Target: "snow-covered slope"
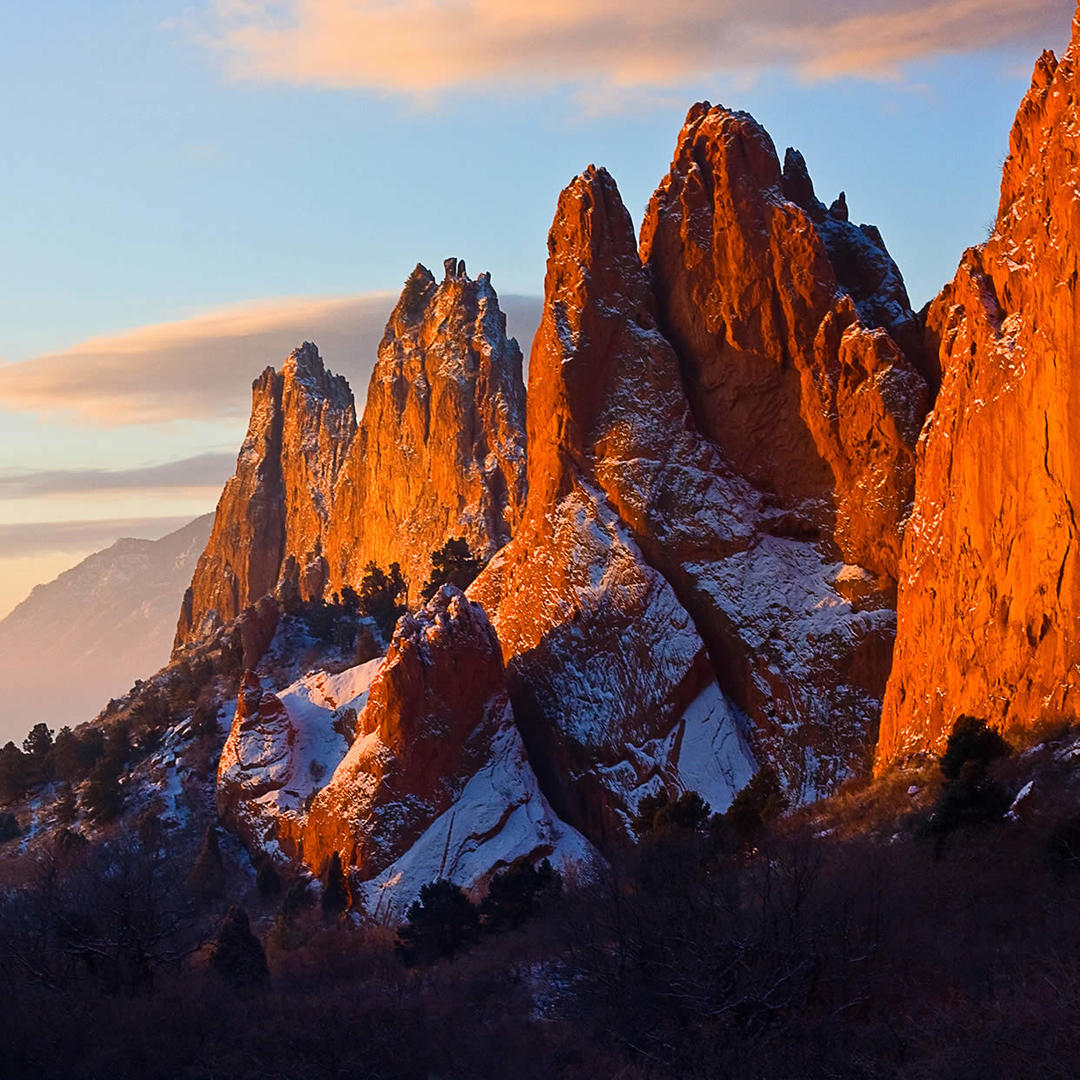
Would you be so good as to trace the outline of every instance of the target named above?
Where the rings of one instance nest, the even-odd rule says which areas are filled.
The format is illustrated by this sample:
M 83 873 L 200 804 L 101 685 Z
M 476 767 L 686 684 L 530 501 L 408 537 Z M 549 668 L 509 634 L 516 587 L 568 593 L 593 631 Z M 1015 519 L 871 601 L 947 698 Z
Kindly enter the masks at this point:
M 49 584 L 40 585 L 0 623 L 0 739 L 21 738 L 35 722 L 44 721 L 55 728 L 92 719 L 110 698 L 125 693 L 137 678 L 144 678 L 167 663 L 175 627 L 176 613 L 199 556 L 209 536 L 213 516 L 208 514 L 160 540 L 124 539 L 87 558 Z

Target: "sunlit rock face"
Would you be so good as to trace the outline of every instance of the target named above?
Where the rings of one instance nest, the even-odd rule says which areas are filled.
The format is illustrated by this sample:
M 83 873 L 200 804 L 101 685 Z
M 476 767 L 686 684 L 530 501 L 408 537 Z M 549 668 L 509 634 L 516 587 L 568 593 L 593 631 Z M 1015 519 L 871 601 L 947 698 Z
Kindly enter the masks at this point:
M 515 339 L 506 337 L 506 322 L 488 274 L 469 279 L 463 263 L 449 259 L 441 283 L 423 266 L 416 266 L 390 318 L 370 382 L 363 419 L 337 487 L 333 523 L 326 544 L 332 588 L 358 582 L 369 559 L 381 564 L 399 561 L 415 599 L 430 570 L 430 554 L 452 536 L 465 536 L 475 554 L 487 556 L 508 540 L 519 519 L 525 488 L 525 415 L 521 352 Z
M 321 557 L 321 542 L 329 521 L 335 483 L 356 429 L 354 401 L 345 378 L 327 372 L 315 346 L 307 342 L 291 354 L 279 372 L 268 367 L 253 385 L 251 417 L 234 476 L 227 482 L 219 501 L 213 529 L 183 604 L 176 635 L 176 648 L 206 636 L 276 588 L 285 559 L 290 556 L 304 572 L 300 580 L 307 598 L 320 595 L 325 582 L 325 566 Z
M 910 504 L 914 474 L 914 443 L 928 404 L 924 380 L 912 364 L 920 334 L 901 278 L 875 227 L 851 225 L 843 195 L 828 210 L 818 201 L 801 155 L 789 150 L 783 172 L 769 135 L 750 116 L 703 104 L 690 110 L 669 173 L 652 198 L 642 227 L 641 254 L 655 287 L 661 329 L 676 348 L 697 426 L 720 450 L 736 472 L 785 512 L 781 528 L 792 534 L 818 537 L 850 563 L 895 582 L 902 520 Z
M 512 717 L 499 644 L 483 609 L 452 586 L 444 586 L 426 607 L 399 620 L 388 655 L 376 674 L 347 754 L 315 798 L 303 830 L 302 857 L 317 872 L 335 850 L 360 882 L 370 882 L 372 896 L 406 887 L 414 891 L 428 881 L 444 876 L 468 885 L 517 856 L 553 857 L 556 862 L 587 857 L 588 845 L 556 817 L 537 786 Z
M 682 132 L 671 172 L 649 206 L 639 255 L 629 216 L 608 173 L 591 168 L 563 191 L 550 234 L 544 317 L 532 348 L 528 405 L 529 496 L 519 532 L 469 591 L 491 611 L 506 656 L 515 710 L 542 781 L 563 800 L 556 808 L 595 838 L 612 839 L 644 791 L 683 786 L 694 767 L 667 754 L 702 693 L 718 704 L 711 722 L 726 751 L 718 756 L 736 785 L 760 762 L 771 761 L 801 797 L 825 790 L 869 760 L 893 637 L 892 596 L 902 519 L 911 501 L 915 441 L 926 406 L 926 385 L 893 338 L 918 339 L 901 280 L 874 230 L 851 227 L 840 204 L 830 214 L 816 199 L 800 158 L 790 153 L 786 180 L 767 136 L 749 117 L 697 107 Z M 731 785 L 715 784 L 709 794 L 720 809 L 730 797 Z M 834 268 L 831 252 L 844 253 L 844 283 Z
M 280 373 L 268 368 L 254 384 L 251 419 L 234 474 L 220 498 L 213 531 L 182 607 L 175 648 L 205 637 L 265 595 L 284 589 L 306 601 L 359 585 L 367 563 L 401 563 L 415 599 L 429 573 L 431 553 L 452 537 L 464 535 L 475 555 L 487 556 L 508 540 L 520 516 L 525 490 L 525 439 L 522 358 L 515 339 L 506 337 L 506 322 L 487 274 L 472 281 L 459 261 L 448 259 L 441 284 L 421 265 L 412 273 L 388 323 L 370 385 L 363 420 L 358 431 L 352 394 L 345 380 L 326 371 L 314 345 L 306 344 L 289 356 Z
M 1080 704 L 1080 589 L 1075 508 L 1080 497 L 1080 447 L 1074 421 L 1080 386 L 1077 358 L 1080 293 L 1077 288 L 1080 233 L 1078 142 L 1077 28 L 1072 43 L 1059 63 L 1050 52 L 1041 56 L 1011 134 L 995 231 L 986 243 L 965 253 L 955 278 L 929 308 L 926 333 L 939 358 L 943 384 L 921 440 L 915 505 L 905 538 L 901 568 L 896 656 L 881 723 L 878 766 L 912 751 L 939 749 L 958 715 L 974 714 L 1006 728 L 1025 726 L 1051 714 L 1075 714 Z

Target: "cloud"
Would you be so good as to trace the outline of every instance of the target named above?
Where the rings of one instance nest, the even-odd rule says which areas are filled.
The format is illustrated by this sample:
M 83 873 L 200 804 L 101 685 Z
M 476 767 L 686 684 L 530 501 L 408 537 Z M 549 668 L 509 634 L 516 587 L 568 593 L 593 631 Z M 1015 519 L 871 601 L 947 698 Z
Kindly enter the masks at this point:
M 180 516 L 44 522 L 23 522 L 12 524 L 0 524 L 0 558 L 31 556 L 41 557 L 53 554 L 72 553 L 84 553 L 112 544 L 120 537 L 135 537 L 147 539 L 157 539 L 191 522 L 190 516 Z
M 609 93 L 611 88 L 668 87 L 718 72 L 738 72 L 779 63 L 812 80 L 842 76 L 893 77 L 907 61 L 943 54 L 972 52 L 1016 42 L 1054 41 L 1068 29 L 1074 0 L 834 0 L 816 3 L 794 0 L 667 0 L 392 0 L 212 0 L 199 34 L 204 43 L 224 54 L 233 76 L 331 88 L 359 88 L 423 98 L 457 88 L 538 88 L 574 84 Z
M 84 342 L 65 351 L 0 366 L 0 408 L 43 415 L 70 414 L 96 424 L 112 426 L 196 419 L 245 419 L 249 413 L 251 381 L 268 365 L 279 366 L 291 349 L 304 340 L 315 340 L 327 365 L 348 378 L 361 406 L 386 320 L 397 297 L 387 292 L 334 299 L 294 298 L 264 301 Z M 539 322 L 539 299 L 511 296 L 502 299 L 512 331 L 524 335 L 523 350 Z
M 17 471 L 0 469 L 0 499 L 32 498 L 37 496 L 95 492 L 135 491 L 145 492 L 178 489 L 209 488 L 218 491 L 234 470 L 235 454 L 226 452 L 208 452 L 188 458 L 151 466 L 125 469 L 58 469 Z

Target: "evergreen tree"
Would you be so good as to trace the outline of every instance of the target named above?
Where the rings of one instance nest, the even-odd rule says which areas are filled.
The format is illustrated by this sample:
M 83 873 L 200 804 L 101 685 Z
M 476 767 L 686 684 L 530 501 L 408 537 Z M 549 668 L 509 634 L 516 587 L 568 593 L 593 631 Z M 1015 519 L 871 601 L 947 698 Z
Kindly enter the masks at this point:
M 91 770 L 83 798 L 87 812 L 96 823 L 105 824 L 119 816 L 124 804 L 124 796 L 121 784 L 121 779 L 130 750 L 130 737 L 126 726 L 117 725 L 108 732 L 103 754 Z
M 347 911 L 351 903 L 351 895 L 339 853 L 335 850 L 326 862 L 321 879 L 323 888 L 322 897 L 322 910 L 325 917 L 330 918 L 338 916 Z
M 31 782 L 36 783 L 48 782 L 53 776 L 53 732 L 43 721 L 35 724 L 23 742 L 23 750 L 28 760 Z
M 736 795 L 727 811 L 713 818 L 712 827 L 714 837 L 722 847 L 737 849 L 753 843 L 766 828 L 782 814 L 789 804 L 773 766 L 765 764 Z
M 188 885 L 200 896 L 207 899 L 217 899 L 225 894 L 225 870 L 219 847 L 218 831 L 215 824 L 211 823 L 207 827 L 203 843 L 188 876 Z
M 209 965 L 225 982 L 237 987 L 254 985 L 266 980 L 269 974 L 265 952 L 261 943 L 251 930 L 247 914 L 239 905 L 232 905 L 228 910 L 210 950 Z
M 631 826 L 639 837 L 651 834 L 655 835 L 678 829 L 690 831 L 696 831 L 705 827 L 709 818 L 710 807 L 696 791 L 683 792 L 676 801 L 671 800 L 666 791 L 662 789 L 655 794 L 642 797 Z
M 472 903 L 459 886 L 444 878 L 421 887 L 419 899 L 407 909 L 407 923 L 399 928 L 395 949 L 406 965 L 451 958 L 475 940 L 480 928 L 480 916 L 477 907 Z
M 24 797 L 29 785 L 29 763 L 25 754 L 10 740 L 0 751 L 0 802 L 9 803 Z
M 422 599 L 425 603 L 431 600 L 443 585 L 450 584 L 464 590 L 473 582 L 483 568 L 483 560 L 473 555 L 464 537 L 455 537 L 447 540 L 444 546 L 431 554 L 431 573 L 421 592 Z
M 70 783 L 64 782 L 56 802 L 56 815 L 58 824 L 62 826 L 69 826 L 73 824 L 77 815 L 77 804 L 76 795 L 73 787 Z
M 983 720 L 969 716 L 961 716 L 955 723 L 944 752 L 939 761 L 944 783 L 926 826 L 926 832 L 935 837 L 940 855 L 947 835 L 963 826 L 999 821 L 1008 810 L 1011 800 L 1006 790 L 990 773 L 991 764 L 1012 752 L 1009 744 Z
M 7 812 L 0 812 L 0 844 L 4 843 L 21 835 L 21 831 L 16 817 L 13 813 Z
M 514 860 L 509 866 L 492 877 L 487 895 L 480 904 L 480 913 L 484 928 L 490 931 L 519 927 L 536 913 L 546 900 L 558 895 L 561 890 L 561 877 L 547 858 L 536 867 L 526 855 Z
M 384 639 L 389 640 L 399 617 L 407 610 L 405 601 L 407 586 L 398 563 L 391 563 L 388 573 L 384 571 L 373 560 L 366 565 L 359 592 L 359 612 L 373 619 Z

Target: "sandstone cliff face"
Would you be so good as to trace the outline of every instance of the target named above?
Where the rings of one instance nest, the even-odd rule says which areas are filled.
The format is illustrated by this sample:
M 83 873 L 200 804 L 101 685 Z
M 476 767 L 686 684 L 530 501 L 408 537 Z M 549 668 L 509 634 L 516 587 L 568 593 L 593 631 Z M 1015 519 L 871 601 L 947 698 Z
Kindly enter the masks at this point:
M 345 379 L 327 372 L 315 346 L 307 342 L 290 355 L 280 373 L 268 367 L 254 384 L 251 417 L 234 476 L 227 482 L 217 507 L 213 530 L 183 603 L 174 648 L 205 637 L 276 588 L 285 558 L 291 556 L 305 570 L 306 598 L 320 595 L 326 575 L 320 560 L 320 543 L 329 519 L 335 481 L 356 429 L 353 398 Z
M 387 656 L 371 685 L 368 700 L 357 720 L 356 736 L 343 761 L 316 797 L 303 830 L 302 857 L 317 872 L 335 850 L 379 903 L 379 895 L 408 885 L 406 903 L 425 882 L 445 875 L 469 885 L 502 863 L 521 855 L 556 856 L 556 861 L 587 856 L 585 842 L 556 818 L 537 787 L 511 715 L 499 645 L 483 609 L 452 586 L 444 586 L 427 607 L 400 620 Z
M 529 492 L 523 526 L 469 592 L 492 612 L 507 661 L 515 708 L 535 764 L 562 813 L 596 839 L 613 837 L 641 794 L 655 785 L 686 786 L 694 765 L 665 756 L 668 740 L 708 699 L 715 732 L 727 731 L 724 767 L 741 782 L 752 765 L 743 736 L 758 761 L 771 761 L 800 796 L 822 791 L 867 762 L 888 669 L 894 624 L 891 600 L 903 516 L 911 500 L 916 435 L 926 406 L 926 384 L 880 321 L 906 341 L 917 328 L 898 274 L 873 230 L 854 229 L 840 204 L 829 214 L 816 199 L 800 158 L 790 153 L 786 182 L 767 136 L 749 117 L 700 108 L 692 110 L 671 173 L 652 202 L 639 260 L 631 223 L 609 175 L 591 168 L 563 192 L 549 238 L 544 319 L 533 343 L 528 404 Z M 706 793 L 719 809 L 731 798 L 731 783 Z M 842 261 L 846 286 L 832 265 Z
M 1078 184 L 1078 26 L 1060 64 L 1050 52 L 1042 55 L 1012 131 L 995 231 L 986 244 L 966 252 L 956 276 L 929 308 L 926 334 L 940 357 L 943 384 L 921 440 L 916 502 L 905 538 L 900 584 L 898 641 L 881 727 L 878 766 L 913 750 L 938 750 L 959 714 L 975 714 L 1007 729 L 1080 708 L 1080 585 L 1075 508 L 1080 490 L 1080 449 L 1073 420 L 1080 395 L 1080 373 L 1076 361 L 1080 321 Z
M 414 270 L 389 321 L 370 384 L 362 423 L 337 487 L 333 525 L 326 542 L 333 588 L 358 582 L 368 561 L 400 563 L 414 599 L 429 574 L 431 553 L 452 536 L 465 536 L 475 554 L 487 556 L 508 540 L 519 519 L 525 482 L 524 391 L 518 342 L 506 336 L 506 322 L 488 274 L 470 280 L 463 263 L 449 259 L 441 284 L 421 265 Z
M 834 543 L 845 560 L 895 582 L 903 517 L 910 503 L 914 477 L 914 443 L 927 406 L 925 382 L 900 349 L 917 352 L 918 328 L 899 273 L 874 227 L 851 225 L 843 194 L 828 211 L 817 199 L 801 156 L 789 150 L 783 173 L 770 137 L 749 115 L 702 104 L 690 109 L 670 171 L 652 198 L 642 228 L 641 253 L 655 286 L 660 326 L 678 353 L 690 403 L 700 431 L 719 447 L 736 472 L 786 510 L 782 530 Z
M 713 735 L 727 750 L 717 758 L 717 772 L 730 771 L 731 781 L 713 783 L 705 794 L 720 807 L 752 769 L 733 716 L 716 690 L 706 648 L 690 616 L 661 572 L 648 562 L 628 521 L 665 512 L 663 477 L 690 477 L 687 498 L 709 497 L 708 450 L 686 433 L 689 419 L 673 353 L 652 320 L 650 290 L 638 259 L 631 220 L 608 173 L 590 168 L 562 193 L 550 234 L 544 315 L 532 348 L 528 402 L 529 492 L 523 526 L 469 591 L 492 613 L 508 665 L 515 710 L 533 761 L 560 814 L 602 842 L 625 835 L 627 818 L 641 796 L 662 784 L 680 785 L 678 732 L 688 710 L 702 697 L 712 702 Z

